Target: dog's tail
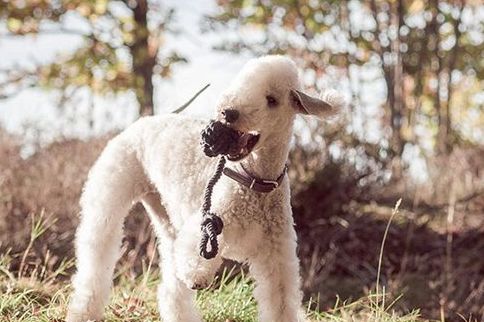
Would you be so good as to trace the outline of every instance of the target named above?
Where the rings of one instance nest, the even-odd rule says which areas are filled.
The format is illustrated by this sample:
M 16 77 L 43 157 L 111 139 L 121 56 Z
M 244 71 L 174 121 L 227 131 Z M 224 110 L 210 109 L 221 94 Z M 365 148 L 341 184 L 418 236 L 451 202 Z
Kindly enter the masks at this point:
M 105 149 L 90 171 L 81 196 L 81 218 L 76 235 L 77 272 L 73 280 L 74 292 L 71 301 L 68 316 L 68 321 L 79 321 L 88 319 L 97 320 L 101 319 L 104 306 L 108 299 L 115 264 L 120 255 L 121 244 L 124 220 L 134 202 L 148 185 L 142 166 L 138 159 L 134 146 L 127 137 L 122 134 L 109 142 Z

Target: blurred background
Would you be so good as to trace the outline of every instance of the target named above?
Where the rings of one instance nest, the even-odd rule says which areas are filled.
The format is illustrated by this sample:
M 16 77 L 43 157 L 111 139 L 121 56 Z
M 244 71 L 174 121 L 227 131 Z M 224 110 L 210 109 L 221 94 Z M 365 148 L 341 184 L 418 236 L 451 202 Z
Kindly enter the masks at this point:
M 54 271 L 74 256 L 72 244 L 79 209 L 78 199 L 86 174 L 108 140 L 142 115 L 171 113 L 209 82 L 212 86 L 182 113 L 210 119 L 219 94 L 248 59 L 266 54 L 288 54 L 299 65 L 306 89 L 315 95 L 325 87 L 340 90 L 350 103 L 342 118 L 324 123 L 299 117 L 290 157 L 293 209 L 300 242 L 299 250 L 305 297 L 318 297 L 320 309 L 333 307 L 336 298 L 357 300 L 375 286 L 379 251 L 383 234 L 397 199 L 403 198 L 400 208 L 390 227 L 383 257 L 381 281 L 388 293 L 401 297 L 394 306 L 403 313 L 418 307 L 426 318 L 458 320 L 459 314 L 473 321 L 484 319 L 484 79 L 484 5 L 479 0 L 373 0 L 351 1 L 286 0 L 203 0 L 190 1 L 162 0 L 0 0 L 0 254 L 9 254 L 8 271 L 26 274 L 41 266 Z M 134 279 L 153 256 L 156 265 L 155 241 L 142 207 L 136 205 L 127 221 L 122 265 Z M 45 219 L 45 232 L 30 246 L 31 226 L 40 217 Z M 69 273 L 55 279 L 69 279 Z

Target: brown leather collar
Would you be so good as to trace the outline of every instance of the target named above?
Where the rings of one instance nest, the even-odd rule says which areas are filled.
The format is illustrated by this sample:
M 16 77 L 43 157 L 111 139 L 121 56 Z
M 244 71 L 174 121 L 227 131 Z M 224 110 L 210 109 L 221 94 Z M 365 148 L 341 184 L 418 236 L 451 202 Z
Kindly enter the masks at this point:
M 267 180 L 254 177 L 250 174 L 242 167 L 243 173 L 238 172 L 227 167 L 224 168 L 223 173 L 225 175 L 243 185 L 254 191 L 263 193 L 267 193 L 272 191 L 279 187 L 283 180 L 288 168 L 286 163 L 283 171 L 279 177 L 275 180 Z

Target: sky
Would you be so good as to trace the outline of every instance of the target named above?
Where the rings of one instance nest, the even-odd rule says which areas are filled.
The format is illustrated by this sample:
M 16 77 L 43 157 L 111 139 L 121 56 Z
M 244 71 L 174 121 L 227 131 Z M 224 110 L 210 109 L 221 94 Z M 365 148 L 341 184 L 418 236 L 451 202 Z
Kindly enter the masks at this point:
M 227 85 L 230 80 L 250 57 L 246 55 L 238 55 L 212 50 L 218 38 L 211 34 L 202 34 L 200 26 L 203 15 L 213 12 L 217 9 L 213 0 L 188 1 L 164 0 L 163 4 L 167 7 L 174 8 L 176 13 L 175 26 L 181 32 L 176 35 L 166 34 L 165 50 L 175 49 L 190 61 L 186 64 L 178 64 L 173 71 L 173 77 L 155 81 L 155 105 L 157 114 L 168 113 L 184 103 L 207 83 L 212 84 L 184 113 L 198 116 L 209 117 L 214 110 L 218 95 Z M 124 128 L 137 118 L 137 106 L 133 95 L 123 95 L 119 99 L 95 97 L 95 121 L 94 129 L 89 129 L 87 123 L 72 121 L 81 118 L 87 111 L 85 102 L 78 102 L 75 111 L 71 111 L 72 115 L 61 113 L 57 107 L 54 93 L 35 88 L 21 91 L 9 100 L 0 100 L 0 126 L 10 132 L 22 135 L 26 141 L 33 140 L 49 142 L 61 136 L 72 137 L 82 137 L 104 133 L 114 129 Z M 0 37 L 0 69 L 6 69 L 15 66 L 29 66 L 32 62 L 41 63 L 49 62 L 60 56 L 68 54 L 76 50 L 80 44 L 80 38 L 74 35 L 50 35 L 19 37 Z M 109 116 L 109 122 L 98 121 Z

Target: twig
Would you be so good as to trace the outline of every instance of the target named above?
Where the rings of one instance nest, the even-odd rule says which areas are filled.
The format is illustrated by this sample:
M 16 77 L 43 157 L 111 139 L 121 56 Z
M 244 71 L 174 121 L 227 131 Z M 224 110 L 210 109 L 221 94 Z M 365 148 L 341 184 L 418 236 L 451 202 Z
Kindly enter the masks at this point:
M 19 279 L 23 277 L 23 272 L 25 265 L 27 257 L 29 254 L 35 240 L 35 236 L 36 224 L 34 216 L 34 213 L 31 213 L 32 219 L 31 226 L 32 224 L 31 230 L 31 234 L 29 242 L 23 254 L 20 264 L 18 273 L 18 277 Z M 43 211 L 40 216 L 41 216 L 41 219 L 43 215 Z
M 442 307 L 442 312 L 446 313 L 445 312 L 447 308 L 448 299 L 451 292 L 452 272 L 452 251 L 454 226 L 455 202 L 456 202 L 454 184 L 452 184 L 449 195 L 449 203 L 447 215 L 446 236 L 445 262 L 444 265 L 444 287 L 443 298 L 441 303 Z
M 210 86 L 210 84 L 208 84 L 205 86 L 200 90 L 188 101 L 184 104 L 175 110 L 171 112 L 177 114 L 181 112 L 187 108 L 198 96 Z
M 402 199 L 400 198 L 396 203 L 391 216 L 386 226 L 382 242 L 379 255 L 378 267 L 377 271 L 376 290 L 376 300 L 378 304 L 379 298 L 379 291 L 380 277 L 382 261 L 383 254 L 385 243 L 387 236 L 392 220 L 394 217 L 399 211 L 399 207 L 401 203 Z

